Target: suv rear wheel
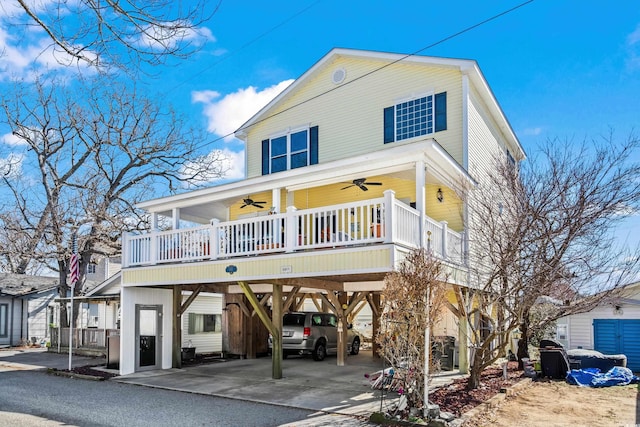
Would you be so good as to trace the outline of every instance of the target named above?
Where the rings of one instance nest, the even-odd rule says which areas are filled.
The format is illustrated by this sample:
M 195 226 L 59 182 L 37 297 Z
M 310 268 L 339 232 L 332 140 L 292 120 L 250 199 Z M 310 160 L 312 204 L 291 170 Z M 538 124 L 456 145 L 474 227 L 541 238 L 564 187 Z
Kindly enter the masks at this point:
M 360 339 L 357 337 L 355 337 L 352 343 L 351 350 L 351 352 L 349 352 L 353 355 L 357 355 L 359 353 L 360 345 Z
M 325 359 L 326 355 L 326 349 L 325 345 L 324 340 L 320 340 L 316 345 L 313 352 L 312 356 L 315 361 L 321 361 Z

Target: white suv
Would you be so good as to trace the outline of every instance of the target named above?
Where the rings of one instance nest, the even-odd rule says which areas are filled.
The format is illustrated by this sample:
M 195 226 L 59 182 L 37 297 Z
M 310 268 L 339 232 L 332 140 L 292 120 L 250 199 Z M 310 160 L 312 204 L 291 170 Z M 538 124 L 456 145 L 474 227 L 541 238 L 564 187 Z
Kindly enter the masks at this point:
M 337 322 L 337 317 L 331 313 L 305 312 L 293 312 L 283 315 L 283 336 L 282 341 L 284 358 L 291 354 L 311 354 L 314 360 L 321 361 L 330 353 L 337 354 L 337 341 L 338 337 Z M 361 338 L 348 324 L 346 337 L 347 351 L 351 354 L 355 355 L 359 353 Z M 269 350 L 272 350 L 272 337 L 269 336 Z

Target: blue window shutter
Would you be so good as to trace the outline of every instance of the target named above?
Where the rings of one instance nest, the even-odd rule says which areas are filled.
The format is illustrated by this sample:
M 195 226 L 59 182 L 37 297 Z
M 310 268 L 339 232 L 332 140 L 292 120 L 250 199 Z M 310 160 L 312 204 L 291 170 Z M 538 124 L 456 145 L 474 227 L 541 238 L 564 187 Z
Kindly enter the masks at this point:
M 309 165 L 318 164 L 318 126 L 310 127 L 310 150 Z
M 384 109 L 384 144 L 394 142 L 395 138 L 394 137 L 394 106 L 388 107 Z
M 447 113 L 446 92 L 435 94 L 435 131 L 442 131 L 447 129 Z
M 270 168 L 269 169 L 270 161 L 269 142 L 271 142 L 267 139 L 262 141 L 262 175 L 266 175 L 269 174 Z

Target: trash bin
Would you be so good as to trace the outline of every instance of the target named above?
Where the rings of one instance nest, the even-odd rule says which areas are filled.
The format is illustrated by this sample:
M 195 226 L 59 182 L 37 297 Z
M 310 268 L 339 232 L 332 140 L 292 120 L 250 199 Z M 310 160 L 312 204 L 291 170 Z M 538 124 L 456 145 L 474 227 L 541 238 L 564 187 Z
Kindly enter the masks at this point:
M 181 350 L 181 358 L 183 362 L 186 361 L 190 361 L 194 359 L 195 359 L 195 354 L 196 348 L 194 347 L 182 347 Z
M 107 361 L 106 365 L 107 369 L 119 369 L 120 343 L 120 334 L 114 334 L 107 337 L 107 351 L 106 357 Z

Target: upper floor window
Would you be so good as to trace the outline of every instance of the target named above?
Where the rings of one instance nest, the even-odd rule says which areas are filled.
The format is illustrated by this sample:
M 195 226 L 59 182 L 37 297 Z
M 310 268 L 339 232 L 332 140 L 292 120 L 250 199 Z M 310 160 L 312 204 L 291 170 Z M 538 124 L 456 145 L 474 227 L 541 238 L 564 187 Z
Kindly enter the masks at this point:
M 429 134 L 447 129 L 446 110 L 446 92 L 426 96 L 402 102 L 390 107 L 384 109 L 384 143 L 399 141 Z
M 262 174 L 264 175 L 298 168 L 318 163 L 318 126 L 287 133 L 273 138 L 262 141 Z
M 87 274 L 96 274 L 96 264 L 91 263 L 87 265 Z

